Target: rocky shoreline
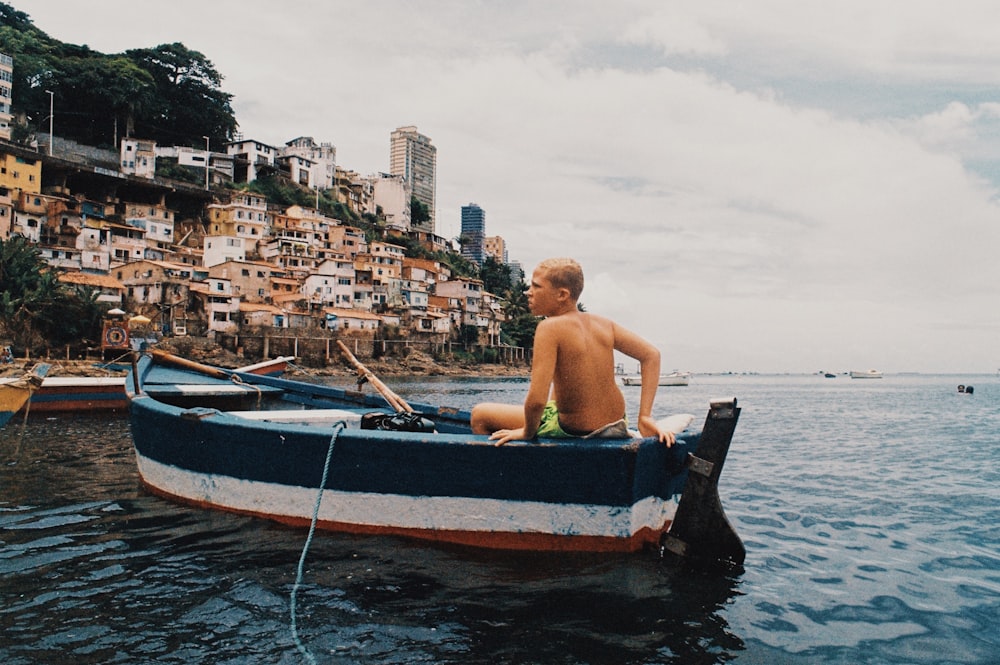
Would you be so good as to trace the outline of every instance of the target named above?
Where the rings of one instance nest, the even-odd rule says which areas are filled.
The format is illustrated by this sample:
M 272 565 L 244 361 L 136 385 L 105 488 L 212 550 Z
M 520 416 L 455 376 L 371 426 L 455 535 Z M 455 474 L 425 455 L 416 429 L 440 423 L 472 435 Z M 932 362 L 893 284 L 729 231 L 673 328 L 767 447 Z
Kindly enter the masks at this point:
M 370 359 L 360 361 L 376 376 L 480 376 L 529 377 L 531 368 L 525 363 L 512 365 L 459 362 L 441 362 L 427 354 L 414 350 L 404 358 Z M 127 359 L 102 363 L 99 359 L 83 360 L 69 360 L 53 358 L 40 358 L 30 359 L 18 358 L 0 370 L 0 376 L 18 376 L 38 362 L 46 362 L 52 365 L 48 376 L 120 376 L 126 373 Z M 188 337 L 188 342 L 182 345 L 171 344 L 166 340 L 157 344 L 157 348 L 197 362 L 232 369 L 255 362 L 210 343 L 191 344 Z M 293 361 L 284 375 L 289 378 L 312 376 L 354 376 L 357 372 L 346 362 L 320 367 L 309 367 L 298 365 Z

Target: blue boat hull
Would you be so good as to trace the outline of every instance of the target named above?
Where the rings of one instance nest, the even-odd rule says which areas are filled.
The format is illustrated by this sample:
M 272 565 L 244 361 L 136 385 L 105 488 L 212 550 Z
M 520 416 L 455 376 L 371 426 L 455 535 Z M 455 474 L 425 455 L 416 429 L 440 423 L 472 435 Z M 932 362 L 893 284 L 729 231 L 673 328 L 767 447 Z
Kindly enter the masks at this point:
M 153 492 L 194 505 L 251 514 L 301 526 L 310 522 L 328 453 L 331 462 L 320 505 L 318 526 L 344 532 L 393 534 L 491 548 L 535 550 L 631 551 L 658 544 L 671 523 L 687 478 L 688 456 L 696 450 L 700 434 L 683 434 L 671 449 L 652 439 L 589 440 L 571 439 L 516 442 L 497 448 L 487 437 L 470 434 L 467 413 L 414 404 L 414 408 L 436 422 L 441 433 L 423 434 L 252 420 L 212 408 L 175 406 L 134 391 L 128 380 L 132 434 L 141 479 Z M 344 408 L 344 418 L 353 419 L 374 407 L 353 393 L 281 379 L 257 378 L 274 388 L 281 387 L 290 400 L 326 408 Z

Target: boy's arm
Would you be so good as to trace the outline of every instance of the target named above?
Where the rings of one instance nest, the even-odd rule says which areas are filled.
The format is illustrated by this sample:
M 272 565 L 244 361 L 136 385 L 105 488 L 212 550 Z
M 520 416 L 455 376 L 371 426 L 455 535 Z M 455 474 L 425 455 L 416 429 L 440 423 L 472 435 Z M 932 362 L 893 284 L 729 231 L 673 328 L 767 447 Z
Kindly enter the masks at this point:
M 530 383 L 524 404 L 525 427 L 518 429 L 497 431 L 491 436 L 498 446 L 512 440 L 532 440 L 537 433 L 545 406 L 548 400 L 555 371 L 557 344 L 552 326 L 543 321 L 536 328 L 532 357 L 532 367 Z
M 652 409 L 658 387 L 660 371 L 660 352 L 656 347 L 638 335 L 614 323 L 615 335 L 615 349 L 637 360 L 640 364 L 641 386 L 639 410 L 637 426 L 641 435 L 645 437 L 655 436 L 669 447 L 675 442 L 674 433 L 659 428 L 652 415 Z

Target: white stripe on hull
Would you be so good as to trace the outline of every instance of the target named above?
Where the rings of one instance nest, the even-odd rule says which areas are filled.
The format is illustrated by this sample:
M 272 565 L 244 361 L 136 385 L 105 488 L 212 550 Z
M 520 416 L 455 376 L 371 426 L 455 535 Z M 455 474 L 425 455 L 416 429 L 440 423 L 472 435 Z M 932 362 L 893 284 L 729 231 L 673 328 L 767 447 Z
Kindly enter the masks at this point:
M 631 507 L 578 504 L 556 504 L 540 502 L 460 497 L 427 497 L 324 490 L 319 517 L 321 521 L 413 530 L 500 533 L 537 533 L 564 536 L 593 536 L 628 539 L 646 527 L 657 532 L 673 519 L 679 496 L 669 500 L 652 497 L 644 498 Z M 280 518 L 311 519 L 316 497 L 316 489 L 245 480 L 224 476 L 192 472 L 136 455 L 140 476 L 150 486 L 173 496 L 230 510 Z

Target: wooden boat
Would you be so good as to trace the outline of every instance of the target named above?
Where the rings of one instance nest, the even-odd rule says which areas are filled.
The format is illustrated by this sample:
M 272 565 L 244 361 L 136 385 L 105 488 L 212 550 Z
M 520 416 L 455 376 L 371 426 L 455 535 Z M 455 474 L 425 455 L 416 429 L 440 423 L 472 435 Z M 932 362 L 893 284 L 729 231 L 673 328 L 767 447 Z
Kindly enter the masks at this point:
M 36 412 L 109 411 L 126 411 L 128 404 L 125 389 L 125 376 L 88 377 L 78 376 L 46 376 L 39 388 L 34 391 L 30 399 L 30 410 Z M 281 376 L 287 368 L 288 363 L 295 359 L 291 356 L 282 356 L 242 367 L 236 371 L 273 376 Z
M 38 363 L 29 371 L 19 377 L 0 379 L 0 427 L 4 426 L 30 399 L 34 391 L 38 389 L 50 367 L 50 364 Z
M 684 372 L 674 371 L 667 374 L 661 374 L 658 381 L 658 386 L 688 386 L 692 375 L 691 372 Z M 622 377 L 622 383 L 626 386 L 641 386 L 641 376 L 637 375 L 628 375 Z
M 702 432 L 684 432 L 670 449 L 653 439 L 550 439 L 496 446 L 485 436 L 471 434 L 467 410 L 394 401 L 388 396 L 210 368 L 207 373 L 224 372 L 226 379 L 269 390 L 249 409 L 230 411 L 189 404 L 179 405 L 148 382 L 156 367 L 170 359 L 142 356 L 126 382 L 133 440 L 140 479 L 151 492 L 192 505 L 258 516 L 304 527 L 314 520 L 319 528 L 363 534 L 389 534 L 485 548 L 561 551 L 633 551 L 658 545 L 690 557 L 741 563 L 746 552 L 725 516 L 716 487 L 739 415 L 735 400 L 712 403 Z M 374 413 L 397 419 L 416 418 L 432 421 L 433 431 L 397 431 L 367 428 Z M 193 383 L 206 378 L 194 368 L 183 368 Z
M 871 369 L 866 371 L 851 371 L 849 376 L 853 379 L 879 379 L 883 378 L 883 373 L 875 369 Z

